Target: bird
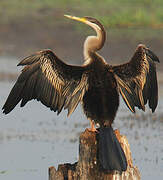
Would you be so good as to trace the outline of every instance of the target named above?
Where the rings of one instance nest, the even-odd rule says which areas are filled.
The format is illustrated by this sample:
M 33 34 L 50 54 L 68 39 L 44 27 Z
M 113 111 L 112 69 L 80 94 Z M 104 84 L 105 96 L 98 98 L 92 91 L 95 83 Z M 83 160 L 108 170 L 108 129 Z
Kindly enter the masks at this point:
M 82 65 L 70 65 L 61 60 L 52 50 L 48 49 L 39 51 L 23 59 L 17 66 L 24 66 L 3 107 L 3 113 L 7 114 L 12 111 L 19 102 L 21 102 L 20 106 L 23 107 L 28 102 L 34 99 L 41 102 L 59 115 L 63 108 L 68 110 L 68 116 L 72 114 L 80 102 L 82 106 L 83 111 L 90 123 L 91 127 L 89 130 L 98 133 L 99 149 L 99 165 L 105 170 L 112 171 L 116 170 L 120 172 L 127 170 L 127 161 L 123 150 L 113 130 L 112 125 L 118 111 L 120 95 L 131 112 L 135 113 L 135 107 L 145 111 L 145 105 L 148 104 L 152 112 L 154 112 L 158 103 L 158 87 L 156 69 L 156 62 L 159 62 L 159 58 L 148 48 L 143 44 L 138 44 L 134 53 L 130 60 L 121 65 L 111 65 L 97 52 L 104 46 L 106 38 L 106 32 L 103 25 L 96 19 L 91 17 L 79 17 L 68 15 L 63 15 L 66 17 L 73 20 L 81 22 L 93 28 L 96 34 L 91 36 L 88 36 L 84 42 L 83 54 L 84 56 L 84 61 Z M 100 128 L 96 130 L 96 124 L 100 124 Z

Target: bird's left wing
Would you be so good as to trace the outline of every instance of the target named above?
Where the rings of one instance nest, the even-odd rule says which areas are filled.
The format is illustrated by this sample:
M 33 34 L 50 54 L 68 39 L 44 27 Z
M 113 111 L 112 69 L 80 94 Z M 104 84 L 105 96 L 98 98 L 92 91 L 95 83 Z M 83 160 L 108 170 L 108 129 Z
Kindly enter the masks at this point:
M 8 97 L 6 102 L 3 107 L 3 112 L 6 114 L 13 110 L 16 105 L 21 101 L 21 108 L 29 101 L 33 99 L 37 99 L 37 100 L 42 102 L 45 106 L 50 107 L 51 110 L 56 111 L 60 113 L 63 108 L 68 109 L 68 116 L 74 111 L 78 104 L 82 99 L 85 92 L 88 86 L 87 75 L 87 69 L 83 66 L 75 66 L 69 65 L 60 60 L 51 50 L 42 50 L 26 58 L 19 63 L 18 66 L 25 66 L 17 80 Z
M 140 109 L 145 110 L 145 105 L 148 101 L 149 106 L 152 110 L 152 112 L 154 112 L 157 106 L 158 102 L 158 86 L 157 81 L 156 68 L 155 61 L 159 62 L 158 58 L 152 51 L 145 47 L 145 45 L 139 44 L 133 56 L 129 62 L 121 65 L 113 66 L 111 66 L 118 84 L 119 90 L 121 95 L 129 109 L 133 112 L 135 112 L 135 107 L 137 107 Z

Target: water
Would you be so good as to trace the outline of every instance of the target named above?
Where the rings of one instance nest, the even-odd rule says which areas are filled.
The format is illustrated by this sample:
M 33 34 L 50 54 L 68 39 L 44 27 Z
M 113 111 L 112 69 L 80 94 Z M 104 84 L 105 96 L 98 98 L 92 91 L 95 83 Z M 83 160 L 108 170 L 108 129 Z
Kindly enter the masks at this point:
M 0 111 L 0 180 L 8 180 L 12 179 L 21 180 L 48 180 L 48 167 L 53 166 L 57 167 L 59 164 L 68 162 L 72 163 L 78 160 L 78 139 L 80 132 L 84 131 L 86 127 L 89 127 L 89 122 L 83 114 L 80 105 L 76 110 L 67 120 L 67 112 L 64 111 L 58 116 L 40 103 L 36 101 L 32 101 L 23 108 L 17 107 L 8 115 L 4 115 Z M 146 113 L 138 110 L 136 115 L 133 115 L 122 101 L 115 121 L 114 128 L 119 128 L 122 134 L 126 135 L 129 141 L 134 162 L 134 165 L 138 166 L 143 180 L 147 180 L 160 179 L 163 175 L 163 114 L 162 110 L 163 106 L 163 94 L 162 87 L 160 84 L 160 91 L 159 104 L 155 114 L 150 114 L 148 107 Z M 12 82 L 0 82 L 0 108 L 3 105 L 14 83 Z M 0 71 L 7 71 L 17 73 L 18 69 L 15 68 L 18 61 L 16 60 L 6 60 L 2 61 L 0 60 Z M 3 64 L 7 62 L 10 64 L 10 68 Z M 1 68 L 6 66 L 6 69 Z
M 0 72 L 5 72 L 14 73 L 18 72 L 18 68 L 16 67 L 19 61 L 17 58 L 9 57 L 6 58 L 5 56 L 3 57 L 4 56 L 0 56 Z

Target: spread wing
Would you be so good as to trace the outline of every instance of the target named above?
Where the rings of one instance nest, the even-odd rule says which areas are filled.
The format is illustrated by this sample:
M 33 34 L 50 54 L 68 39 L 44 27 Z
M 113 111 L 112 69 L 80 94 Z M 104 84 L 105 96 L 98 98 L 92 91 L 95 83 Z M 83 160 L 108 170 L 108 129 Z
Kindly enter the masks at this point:
M 74 111 L 78 104 L 82 99 L 88 85 L 87 78 L 86 67 L 82 66 L 76 66 L 68 65 L 63 62 L 50 50 L 44 50 L 36 53 L 26 58 L 19 63 L 18 66 L 25 66 L 17 80 L 8 97 L 6 102 L 2 108 L 4 113 L 6 114 L 13 110 L 16 105 L 21 101 L 21 108 L 29 101 L 33 99 L 36 99 L 41 102 L 52 110 L 57 112 L 59 114 L 63 108 L 68 109 L 68 116 Z
M 116 80 L 117 80 L 120 93 L 129 109 L 133 112 L 135 112 L 135 107 L 137 107 L 140 109 L 145 110 L 145 105 L 148 101 L 149 106 L 152 110 L 152 112 L 154 112 L 157 106 L 158 102 L 158 86 L 157 81 L 156 68 L 155 61 L 159 62 L 158 58 L 152 51 L 145 47 L 145 45 L 140 44 L 137 48 L 135 53 L 129 62 L 121 65 L 113 66 L 113 71 L 115 75 Z

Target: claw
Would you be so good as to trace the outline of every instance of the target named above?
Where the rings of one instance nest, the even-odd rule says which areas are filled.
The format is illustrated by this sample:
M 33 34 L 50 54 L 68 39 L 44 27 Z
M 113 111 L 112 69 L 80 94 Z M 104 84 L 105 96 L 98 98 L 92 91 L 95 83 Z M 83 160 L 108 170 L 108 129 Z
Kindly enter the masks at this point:
M 88 128 L 89 131 L 93 132 L 97 132 L 99 131 L 95 128 L 95 124 L 94 121 L 93 121 L 90 119 L 89 118 L 90 122 L 91 128 Z

